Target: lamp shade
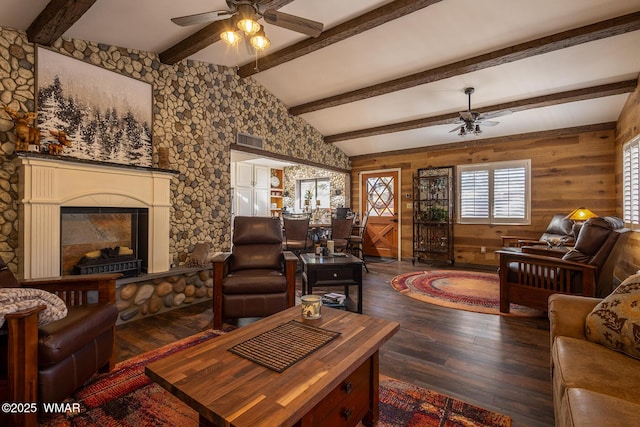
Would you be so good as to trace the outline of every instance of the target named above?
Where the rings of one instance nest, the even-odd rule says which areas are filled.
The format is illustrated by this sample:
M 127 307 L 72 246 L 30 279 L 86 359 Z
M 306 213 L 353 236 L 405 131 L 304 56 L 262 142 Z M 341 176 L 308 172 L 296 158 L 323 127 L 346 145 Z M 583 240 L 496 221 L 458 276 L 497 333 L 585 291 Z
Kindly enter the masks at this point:
M 569 214 L 564 218 L 569 220 L 578 221 L 585 221 L 592 218 L 599 216 L 588 209 L 584 207 L 579 208 L 575 209 Z

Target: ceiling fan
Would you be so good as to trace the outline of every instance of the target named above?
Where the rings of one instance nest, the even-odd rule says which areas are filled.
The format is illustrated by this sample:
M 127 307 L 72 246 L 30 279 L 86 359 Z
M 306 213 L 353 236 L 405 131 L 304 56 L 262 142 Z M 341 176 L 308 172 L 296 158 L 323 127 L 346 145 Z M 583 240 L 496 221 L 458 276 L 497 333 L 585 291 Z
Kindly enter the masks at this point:
M 510 111 L 506 110 L 484 115 L 480 113 L 471 110 L 471 96 L 475 90 L 473 87 L 468 87 L 464 89 L 464 93 L 468 96 L 468 110 L 466 111 L 459 112 L 459 121 L 461 124 L 449 132 L 450 133 L 458 131 L 458 135 L 463 137 L 469 134 L 480 135 L 482 132 L 480 125 L 492 127 L 500 123 L 496 121 L 486 120 L 513 113 Z
M 217 21 L 225 19 L 229 20 L 229 28 L 240 28 L 245 34 L 250 35 L 257 33 L 262 30 L 260 25 L 256 21 L 261 16 L 267 23 L 314 37 L 318 37 L 322 32 L 323 28 L 323 24 L 319 22 L 281 12 L 274 9 L 269 9 L 263 10 L 258 0 L 225 0 L 230 10 L 218 10 L 179 17 L 172 18 L 171 21 L 180 26 L 187 26 Z

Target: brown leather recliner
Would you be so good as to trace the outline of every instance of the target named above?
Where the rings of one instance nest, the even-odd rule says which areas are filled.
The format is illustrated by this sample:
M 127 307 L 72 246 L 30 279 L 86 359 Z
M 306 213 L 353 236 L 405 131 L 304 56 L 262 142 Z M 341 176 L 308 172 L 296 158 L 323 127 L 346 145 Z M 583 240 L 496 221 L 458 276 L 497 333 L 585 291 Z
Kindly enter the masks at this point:
M 605 296 L 612 291 L 614 264 L 627 234 L 622 220 L 616 217 L 599 217 L 590 219 L 582 226 L 574 248 L 560 258 L 556 258 L 550 250 L 549 256 L 526 253 L 526 247 L 522 248 L 525 253 L 519 253 L 506 250 L 498 251 L 500 258 L 500 311 L 508 314 L 510 302 L 543 310 L 547 309 L 549 296 L 556 293 L 573 294 L 587 296 Z
M 224 319 L 233 319 L 249 317 L 265 317 L 295 305 L 295 274 L 297 258 L 294 253 L 282 250 L 283 233 L 279 219 L 264 217 L 249 217 L 237 216 L 234 220 L 232 253 L 219 254 L 213 258 L 214 286 L 213 296 L 214 328 L 221 329 Z
M 0 287 L 7 288 L 20 287 L 39 288 L 58 295 L 67 304 L 68 312 L 66 317 L 38 328 L 38 313 L 46 307 L 40 306 L 6 315 L 6 323 L 0 331 L 0 401 L 25 402 L 61 402 L 98 371 L 105 372 L 112 370 L 116 360 L 115 327 L 118 313 L 115 303 L 115 283 L 120 274 L 83 275 L 18 281 L 0 258 Z M 36 413 L 30 414 L 17 414 L 8 421 L 11 425 L 37 425 Z M 89 303 L 89 299 L 96 299 L 96 303 Z

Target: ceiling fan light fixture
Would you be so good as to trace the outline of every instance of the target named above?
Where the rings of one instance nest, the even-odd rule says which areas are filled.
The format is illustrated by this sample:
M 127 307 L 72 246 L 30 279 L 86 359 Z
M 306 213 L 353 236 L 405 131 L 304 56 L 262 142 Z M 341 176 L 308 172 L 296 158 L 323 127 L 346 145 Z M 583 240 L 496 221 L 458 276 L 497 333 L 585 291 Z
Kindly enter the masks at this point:
M 238 20 L 237 27 L 247 35 L 253 35 L 257 33 L 260 29 L 261 25 L 252 18 L 246 18 Z
M 271 42 L 266 36 L 263 29 L 261 25 L 260 30 L 253 36 L 250 39 L 250 44 L 258 51 L 262 51 L 270 47 Z
M 252 5 L 243 4 L 238 6 L 238 16 L 237 27 L 242 31 L 248 36 L 252 36 L 260 31 L 261 27 L 255 18 L 255 13 L 256 11 Z
M 482 133 L 482 130 L 480 129 L 480 125 L 478 124 L 475 125 L 474 134 L 477 135 L 478 135 Z
M 228 30 L 221 33 L 220 37 L 227 45 L 232 46 L 236 46 L 240 40 L 241 38 L 241 34 L 236 31 Z

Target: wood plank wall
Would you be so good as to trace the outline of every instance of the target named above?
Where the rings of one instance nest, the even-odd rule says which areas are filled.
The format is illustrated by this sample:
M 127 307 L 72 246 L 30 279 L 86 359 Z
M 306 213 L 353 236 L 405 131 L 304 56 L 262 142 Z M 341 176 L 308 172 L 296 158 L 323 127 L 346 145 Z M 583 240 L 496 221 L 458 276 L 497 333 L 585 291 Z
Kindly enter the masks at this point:
M 576 207 L 585 206 L 601 216 L 616 214 L 616 176 L 613 172 L 616 164 L 615 130 L 599 130 L 563 136 L 549 136 L 539 139 L 517 140 L 475 141 L 471 138 L 453 145 L 389 153 L 376 156 L 358 156 L 352 158 L 352 208 L 359 211 L 359 175 L 362 171 L 401 168 L 401 254 L 403 259 L 412 259 L 412 210 L 407 208 L 407 203 L 412 200 L 404 198 L 406 193 L 412 194 L 412 175 L 420 168 L 526 159 L 531 159 L 532 171 L 532 224 L 527 226 L 477 225 L 454 225 L 454 242 L 455 260 L 457 264 L 466 264 L 498 266 L 498 258 L 493 252 L 501 248 L 501 235 L 517 235 L 525 237 L 540 237 L 554 213 L 568 213 Z M 486 247 L 486 254 L 481 253 L 481 246 Z
M 624 143 L 630 140 L 640 133 L 640 85 L 629 97 L 617 122 L 616 135 L 616 157 L 617 161 L 615 170 L 616 178 L 618 215 L 622 216 L 623 197 L 622 186 L 622 147 Z M 615 276 L 623 278 L 636 273 L 640 267 L 640 236 L 638 232 L 633 232 L 626 241 L 626 246 L 621 255 L 616 265 Z

